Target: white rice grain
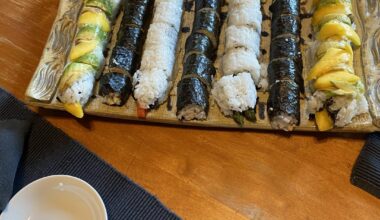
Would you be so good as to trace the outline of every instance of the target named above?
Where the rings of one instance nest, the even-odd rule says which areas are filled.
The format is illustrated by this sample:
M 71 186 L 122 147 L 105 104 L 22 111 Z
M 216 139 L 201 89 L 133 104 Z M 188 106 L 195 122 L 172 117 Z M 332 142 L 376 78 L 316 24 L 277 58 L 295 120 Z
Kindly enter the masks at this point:
M 244 47 L 249 50 L 253 51 L 256 55 L 258 58 L 260 54 L 260 39 L 261 37 L 259 33 L 257 32 L 252 28 L 248 26 L 241 26 L 231 25 L 233 26 L 229 26 L 226 30 L 226 50 L 228 50 L 239 47 Z
M 229 8 L 228 19 L 228 26 L 236 25 L 237 26 L 249 26 L 253 28 L 259 33 L 261 33 L 262 14 L 260 8 L 261 7 L 256 7 L 256 4 L 245 4 L 241 5 L 237 5 L 236 7 L 231 7 Z
M 152 23 L 154 24 L 161 23 L 169 24 L 171 26 L 178 32 L 180 27 L 182 15 L 182 10 L 181 5 L 172 1 L 169 1 L 165 2 L 161 2 L 157 4 L 156 5 L 155 9 Z

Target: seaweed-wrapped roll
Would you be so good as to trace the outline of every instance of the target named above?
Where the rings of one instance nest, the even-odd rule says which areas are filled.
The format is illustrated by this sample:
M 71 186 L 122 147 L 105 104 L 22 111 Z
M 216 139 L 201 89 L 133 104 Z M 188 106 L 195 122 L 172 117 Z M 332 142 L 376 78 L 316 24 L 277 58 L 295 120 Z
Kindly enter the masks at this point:
M 280 129 L 288 131 L 293 130 L 295 126 L 299 125 L 300 121 L 300 94 L 303 89 L 302 71 L 303 67 L 300 46 L 300 4 L 299 0 L 274 0 L 270 8 L 272 14 L 272 18 L 271 31 L 272 29 L 270 56 L 270 63 L 268 67 L 269 99 L 268 97 L 267 110 L 271 124 L 274 129 Z
M 99 94 L 104 97 L 103 102 L 109 105 L 123 105 L 128 99 L 132 91 L 132 78 L 140 62 L 142 50 L 144 30 L 148 24 L 148 17 L 152 8 L 150 5 L 152 1 L 150 0 L 130 0 L 125 2 L 123 9 L 123 15 L 121 24 L 118 32 L 115 46 L 112 50 L 107 71 L 103 75 L 100 81 Z
M 213 62 L 216 56 L 216 49 L 217 49 L 221 23 L 220 20 L 221 0 L 195 0 L 195 17 L 193 23 L 192 32 L 186 41 L 184 61 L 182 78 L 177 87 L 177 117 L 181 120 L 206 120 L 209 108 L 209 91 L 211 87 L 212 79 L 216 72 Z

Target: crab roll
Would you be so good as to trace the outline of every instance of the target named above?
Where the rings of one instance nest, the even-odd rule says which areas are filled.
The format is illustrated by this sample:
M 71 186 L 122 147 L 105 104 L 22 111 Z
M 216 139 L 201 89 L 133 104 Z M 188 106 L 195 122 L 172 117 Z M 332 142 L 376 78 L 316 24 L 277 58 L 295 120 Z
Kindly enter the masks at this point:
M 269 9 L 272 13 L 272 20 L 276 20 L 279 16 L 287 14 L 292 15 L 299 16 L 300 14 L 300 0 L 273 0 L 273 2 Z
M 234 6 L 229 7 L 228 18 L 228 26 L 236 25 L 237 26 L 248 26 L 253 28 L 254 29 L 259 33 L 261 33 L 262 13 L 261 14 L 260 4 L 258 4 L 254 2 L 254 3 L 245 4 L 241 4 Z
M 211 87 L 212 79 L 216 72 L 215 68 L 212 61 L 209 59 L 203 54 L 190 54 L 192 55 L 188 56 L 184 63 L 183 76 L 184 77 L 192 76 L 200 79 L 203 83 L 209 87 Z
M 126 1 L 124 8 L 124 12 L 122 20 L 122 25 L 128 25 L 141 28 L 143 29 L 147 24 L 148 15 L 147 11 L 150 11 L 151 3 L 154 0 L 129 0 L 131 1 Z
M 274 21 L 273 19 L 273 24 L 271 30 L 271 34 L 272 38 L 276 38 L 278 36 L 286 34 L 292 34 L 299 37 L 301 29 L 301 25 L 299 16 L 297 16 L 289 14 L 279 15 Z
M 107 16 L 111 18 L 111 19 L 115 17 L 118 11 L 119 6 L 120 4 L 120 0 L 85 0 L 85 7 L 93 7 L 98 8 L 105 12 L 107 15 Z
M 222 4 L 222 0 L 195 0 L 195 11 L 198 11 L 204 8 L 209 8 L 213 9 L 217 11 L 220 11 Z
M 65 69 L 59 84 L 58 89 L 57 97 L 60 102 L 62 102 L 66 111 L 79 118 L 83 118 L 83 112 L 82 108 L 88 101 L 92 93 L 95 80 L 95 76 L 96 72 L 92 66 L 86 64 L 78 63 L 70 63 Z
M 186 57 L 190 54 L 194 53 L 203 54 L 210 58 L 210 59 L 214 59 L 216 55 L 216 48 L 212 43 L 210 39 L 205 35 L 203 34 L 193 33 L 187 38 L 186 42 L 185 47 L 186 52 L 184 60 L 186 60 Z
M 207 87 L 200 79 L 196 78 L 183 78 L 178 84 L 177 90 L 177 94 L 183 94 L 177 98 L 177 115 L 178 119 L 183 120 L 191 120 L 195 119 L 200 120 L 206 120 L 209 108 L 209 99 L 208 101 L 209 93 Z
M 193 32 L 196 33 L 200 33 L 204 34 L 209 37 L 214 46 L 218 45 L 219 31 L 221 23 L 220 22 L 219 12 L 209 8 L 205 8 L 198 11 L 196 12 L 194 21 L 193 26 Z
M 272 60 L 268 66 L 268 78 L 269 86 L 273 85 L 274 84 L 278 81 L 284 81 L 282 80 L 292 81 L 296 82 L 301 88 L 303 84 L 303 81 L 301 73 L 298 66 L 294 60 L 286 57 L 283 58 L 280 58 Z
M 225 50 L 229 51 L 228 50 L 236 48 L 243 47 L 255 53 L 256 57 L 259 57 L 260 53 L 260 34 L 252 28 L 247 26 L 236 26 L 234 25 L 232 26 L 227 27 L 226 32 L 226 37 Z
M 292 131 L 295 125 L 299 125 L 300 121 L 300 93 L 299 86 L 293 81 L 279 81 L 272 85 L 269 92 L 268 105 L 267 109 L 271 124 L 274 129 L 280 129 L 288 131 Z
M 159 23 L 163 23 L 167 24 L 171 26 L 178 32 L 180 27 L 182 16 L 182 9 L 179 5 L 169 1 L 167 2 L 163 2 L 159 4 L 156 6 L 154 14 L 152 23 L 154 24 Z M 170 11 L 170 13 L 167 12 Z
M 223 57 L 222 67 L 224 75 L 231 75 L 240 73 L 245 72 L 249 72 L 251 75 L 256 85 L 258 84 L 260 77 L 260 73 L 261 67 L 257 59 L 256 58 L 256 54 L 252 51 L 248 50 L 244 48 L 237 48 L 235 49 L 229 50 Z

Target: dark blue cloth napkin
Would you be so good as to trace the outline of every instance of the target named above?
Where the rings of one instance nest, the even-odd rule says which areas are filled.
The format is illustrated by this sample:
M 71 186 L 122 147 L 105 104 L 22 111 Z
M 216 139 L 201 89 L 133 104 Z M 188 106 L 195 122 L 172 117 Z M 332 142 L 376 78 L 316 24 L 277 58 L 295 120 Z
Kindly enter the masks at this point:
M 0 190 L 0 197 L 7 194 L 8 196 L 13 187 L 13 194 L 29 183 L 40 178 L 51 175 L 71 175 L 83 179 L 91 185 L 97 190 L 104 201 L 108 212 L 109 220 L 143 219 L 179 219 L 175 214 L 166 208 L 153 196 L 114 169 L 74 140 L 42 118 L 29 110 L 21 102 L 0 88 L 0 121 L 7 125 L 0 126 L 0 132 L 8 127 L 12 127 L 14 131 L 7 131 L 11 136 L 4 134 L 0 134 L 0 171 L 8 169 L 5 173 L 0 172 L 0 188 L 5 184 L 5 188 Z M 17 172 L 14 179 L 14 174 L 15 168 L 18 164 Z M 20 146 L 24 145 L 22 157 Z M 30 129 L 26 129 L 31 121 Z M 26 136 L 25 143 L 22 142 Z
M 380 198 L 380 133 L 376 132 L 369 135 L 364 146 L 361 151 L 359 157 L 358 157 L 352 170 L 351 179 L 351 183 L 356 186 L 379 198 Z

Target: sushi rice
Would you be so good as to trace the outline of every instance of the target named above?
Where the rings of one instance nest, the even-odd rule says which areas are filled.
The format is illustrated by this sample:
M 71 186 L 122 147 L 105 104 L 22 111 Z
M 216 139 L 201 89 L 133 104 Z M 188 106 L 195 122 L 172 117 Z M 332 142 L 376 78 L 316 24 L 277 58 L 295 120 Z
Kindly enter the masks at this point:
M 229 5 L 228 18 L 225 39 L 226 43 L 225 54 L 222 59 L 222 69 L 224 76 L 218 81 L 214 83 L 213 88 L 211 92 L 219 107 L 223 114 L 227 116 L 231 116 L 236 112 L 242 113 L 250 109 L 255 109 L 257 98 L 256 86 L 267 88 L 267 82 L 265 74 L 261 74 L 261 67 L 258 60 L 260 54 L 261 26 L 262 20 L 261 5 L 259 0 L 228 0 Z
M 170 88 L 172 84 L 173 69 L 175 61 L 175 53 L 182 16 L 182 0 L 156 0 L 154 10 L 153 21 L 149 28 L 143 51 L 140 69 L 135 73 L 133 78 L 134 92 L 134 96 L 137 101 L 140 108 L 149 109 L 158 104 L 162 104 L 166 99 Z
M 236 75 L 230 75 L 222 77 L 214 86 L 212 92 L 213 96 L 217 102 L 223 114 L 227 116 L 232 116 L 233 111 L 242 112 L 248 109 L 254 109 L 256 105 L 257 93 L 255 86 L 250 74 L 251 73 L 243 72 Z
M 228 51 L 223 58 L 222 67 L 224 75 L 229 75 L 236 74 L 244 72 L 248 72 L 251 74 L 253 81 L 254 79 L 255 84 L 258 84 L 260 79 L 260 69 L 261 67 L 258 61 L 254 52 L 246 49 L 244 48 L 237 48 Z

